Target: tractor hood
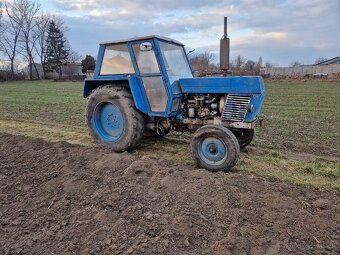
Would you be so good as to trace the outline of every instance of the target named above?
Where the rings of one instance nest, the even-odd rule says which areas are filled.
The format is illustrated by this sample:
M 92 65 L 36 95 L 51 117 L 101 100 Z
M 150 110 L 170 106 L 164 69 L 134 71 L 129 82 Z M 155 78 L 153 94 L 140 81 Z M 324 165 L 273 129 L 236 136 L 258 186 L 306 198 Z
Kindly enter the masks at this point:
M 230 77 L 218 77 L 196 78 L 187 78 L 179 79 L 179 82 L 182 92 L 190 94 L 195 93 L 199 93 L 206 94 L 204 93 L 215 94 L 224 94 L 228 93 L 239 94 L 265 94 L 265 86 L 263 80 L 261 76 L 234 76 Z

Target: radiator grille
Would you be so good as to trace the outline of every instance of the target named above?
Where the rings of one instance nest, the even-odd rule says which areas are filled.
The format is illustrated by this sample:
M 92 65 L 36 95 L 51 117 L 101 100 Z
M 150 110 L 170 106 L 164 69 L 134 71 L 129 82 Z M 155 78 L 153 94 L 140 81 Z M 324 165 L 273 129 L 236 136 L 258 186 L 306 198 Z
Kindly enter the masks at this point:
M 249 104 L 250 100 L 250 96 L 242 96 L 230 94 L 228 94 L 222 115 L 222 119 L 229 121 L 242 122 L 247 112 L 247 107 Z

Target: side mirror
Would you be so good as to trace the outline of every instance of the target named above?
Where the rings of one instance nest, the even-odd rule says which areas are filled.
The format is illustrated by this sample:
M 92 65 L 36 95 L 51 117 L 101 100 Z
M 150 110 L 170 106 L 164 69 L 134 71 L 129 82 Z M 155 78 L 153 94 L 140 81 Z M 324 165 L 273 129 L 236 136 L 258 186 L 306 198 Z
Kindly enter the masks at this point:
M 145 51 L 151 51 L 153 48 L 151 43 L 149 42 L 143 42 L 145 43 L 141 43 L 140 46 L 140 51 L 144 52 Z

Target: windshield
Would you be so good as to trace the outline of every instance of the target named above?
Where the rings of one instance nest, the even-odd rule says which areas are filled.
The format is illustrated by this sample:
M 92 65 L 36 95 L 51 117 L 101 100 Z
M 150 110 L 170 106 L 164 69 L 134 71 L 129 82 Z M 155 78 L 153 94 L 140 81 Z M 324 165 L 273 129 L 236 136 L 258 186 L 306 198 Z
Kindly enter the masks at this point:
M 183 47 L 178 45 L 173 44 L 160 41 L 160 46 L 162 54 L 165 64 L 167 73 L 169 77 L 171 85 L 175 80 L 177 80 L 180 78 L 193 78 L 192 73 L 188 62 L 184 51 Z

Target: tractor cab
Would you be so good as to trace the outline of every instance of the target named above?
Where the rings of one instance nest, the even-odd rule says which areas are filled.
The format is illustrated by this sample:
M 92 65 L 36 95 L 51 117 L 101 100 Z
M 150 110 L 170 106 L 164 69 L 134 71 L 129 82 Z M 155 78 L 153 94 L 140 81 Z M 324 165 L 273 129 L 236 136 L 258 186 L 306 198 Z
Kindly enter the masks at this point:
M 85 80 L 85 97 L 96 87 L 98 83 L 92 81 L 118 80 L 123 81 L 127 81 L 136 101 L 137 108 L 143 112 L 151 116 L 167 116 L 172 115 L 178 110 L 180 101 L 182 97 L 181 91 L 178 80 L 182 78 L 193 78 L 192 71 L 182 43 L 172 39 L 160 36 L 147 36 L 147 37 L 127 39 L 128 40 L 113 41 L 100 44 L 96 66 L 93 79 Z

